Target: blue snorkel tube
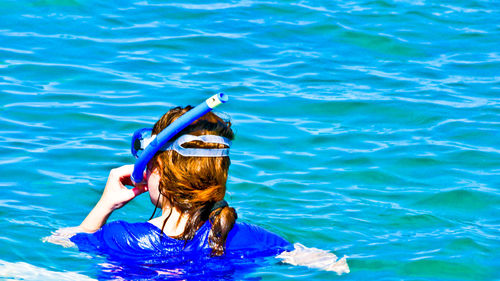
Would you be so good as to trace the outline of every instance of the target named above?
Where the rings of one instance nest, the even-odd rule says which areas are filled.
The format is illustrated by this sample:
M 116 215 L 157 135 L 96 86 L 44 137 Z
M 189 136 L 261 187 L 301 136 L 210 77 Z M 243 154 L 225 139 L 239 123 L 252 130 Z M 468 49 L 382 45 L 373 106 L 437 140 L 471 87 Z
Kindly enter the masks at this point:
M 207 113 L 217 106 L 228 101 L 228 96 L 222 93 L 219 93 L 209 98 L 197 106 L 193 108 L 174 121 L 166 128 L 156 136 L 144 150 L 140 156 L 136 161 L 134 165 L 134 169 L 131 178 L 134 183 L 140 183 L 143 179 L 143 174 L 146 166 L 158 150 L 174 136 L 193 122 Z

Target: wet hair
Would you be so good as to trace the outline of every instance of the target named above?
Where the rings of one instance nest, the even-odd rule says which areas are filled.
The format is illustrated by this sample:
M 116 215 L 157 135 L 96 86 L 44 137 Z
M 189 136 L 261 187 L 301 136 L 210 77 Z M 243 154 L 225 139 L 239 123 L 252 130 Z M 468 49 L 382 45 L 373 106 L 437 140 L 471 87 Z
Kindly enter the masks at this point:
M 212 227 L 208 238 L 212 256 L 220 256 L 224 254 L 227 235 L 234 225 L 237 215 L 235 209 L 224 204 L 217 204 L 214 209 L 214 204 L 224 199 L 230 163 L 229 157 L 184 157 L 174 150 L 157 152 L 148 165 L 148 169 L 158 168 L 160 176 L 159 191 L 163 198 L 162 204 L 168 204 L 182 213 L 188 215 L 188 221 L 184 230 L 180 235 L 174 238 L 187 241 L 192 239 L 201 225 L 209 219 Z M 170 141 L 174 141 L 178 137 L 185 134 L 198 135 L 215 135 L 224 137 L 232 140 L 234 136 L 230 121 L 225 121 L 212 112 L 209 112 L 175 135 Z M 158 134 L 174 121 L 193 107 L 191 105 L 186 107 L 176 107 L 170 110 L 157 121 L 153 128 L 152 134 Z M 186 148 L 227 148 L 222 144 L 208 143 L 193 141 L 182 145 Z M 162 227 L 162 234 L 166 222 L 170 216 L 170 213 Z

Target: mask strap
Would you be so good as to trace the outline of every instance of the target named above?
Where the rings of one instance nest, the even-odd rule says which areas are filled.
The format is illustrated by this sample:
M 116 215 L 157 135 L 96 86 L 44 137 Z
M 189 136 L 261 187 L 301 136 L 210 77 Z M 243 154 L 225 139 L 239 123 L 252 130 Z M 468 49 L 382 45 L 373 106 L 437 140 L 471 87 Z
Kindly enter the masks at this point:
M 152 215 L 149 220 L 153 219 L 155 214 L 158 207 L 159 201 L 161 194 L 162 193 L 159 193 L 157 201 L 155 207 L 154 211 Z
M 180 155 L 188 157 L 223 157 L 229 155 L 229 148 L 217 149 L 193 148 L 186 148 L 182 147 L 183 144 L 188 143 L 194 141 L 200 141 L 206 143 L 212 143 L 225 145 L 229 147 L 232 145 L 231 141 L 224 137 L 213 135 L 203 135 L 199 136 L 189 135 L 182 135 L 177 139 L 173 142 L 168 143 L 160 150 L 173 150 L 179 153 Z

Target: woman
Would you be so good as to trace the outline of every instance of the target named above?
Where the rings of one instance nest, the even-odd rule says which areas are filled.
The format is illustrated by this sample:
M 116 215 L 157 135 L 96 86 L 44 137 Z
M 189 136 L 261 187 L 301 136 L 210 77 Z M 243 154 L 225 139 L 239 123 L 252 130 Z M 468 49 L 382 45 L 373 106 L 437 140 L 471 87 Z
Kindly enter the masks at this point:
M 228 206 L 224 199 L 230 161 L 228 153 L 223 153 L 229 149 L 228 145 L 234 137 L 230 122 L 225 122 L 213 113 L 209 112 L 184 129 L 170 140 L 173 144 L 182 136 L 216 136 L 220 138 L 210 141 L 193 140 L 183 143 L 179 152 L 172 146 L 156 154 L 147 165 L 146 182 L 138 184 L 132 189 L 127 189 L 125 185 L 133 185 L 130 176 L 133 170 L 132 164 L 111 170 L 104 192 L 100 200 L 78 228 L 83 232 L 70 239 L 81 248 L 98 248 L 102 251 L 118 251 L 123 254 L 157 254 L 159 249 L 164 254 L 192 251 L 209 252 L 213 256 L 220 256 L 224 254 L 249 256 L 278 254 L 284 251 L 293 249 L 292 245 L 282 238 L 259 227 L 243 223 L 235 223 L 237 216 L 235 209 Z M 107 219 L 113 211 L 122 207 L 135 197 L 149 190 L 151 202 L 157 207 L 161 207 L 162 215 L 151 219 L 145 223 L 128 223 L 120 221 L 105 225 Z M 153 127 L 152 134 L 157 135 L 175 120 L 192 108 L 189 106 L 184 108 L 176 107 L 165 114 Z M 211 150 L 222 152 L 224 156 L 205 154 Z M 185 157 L 180 153 L 191 154 Z M 91 235 L 85 233 L 96 233 Z
M 209 112 L 175 135 L 163 149 L 155 154 L 148 163 L 145 176 L 145 181 L 134 185 L 131 179 L 133 165 L 122 166 L 111 171 L 104 191 L 99 201 L 82 223 L 67 236 L 83 251 L 103 253 L 133 259 L 138 256 L 143 260 L 147 258 L 218 256 L 242 258 L 276 256 L 288 263 L 319 268 L 340 273 L 350 271 L 344 258 L 338 261 L 335 255 L 322 250 L 306 248 L 299 244 L 293 245 L 281 237 L 257 226 L 241 222 L 236 222 L 237 216 L 235 209 L 229 206 L 224 199 L 230 161 L 229 156 L 229 147 L 234 136 L 230 122 L 223 120 L 213 113 Z M 106 224 L 107 219 L 113 211 L 120 208 L 139 195 L 149 190 L 151 202 L 156 206 L 152 216 L 148 222 L 132 223 L 117 221 Z M 156 122 L 150 134 L 157 135 L 174 121 L 193 107 L 189 106 L 184 108 L 177 107 L 170 110 Z M 63 230 L 45 240 L 61 244 L 60 238 L 65 235 Z M 161 216 L 154 218 L 157 207 L 161 208 Z M 140 148 L 142 142 L 147 143 L 147 138 L 138 143 Z M 127 185 L 135 187 L 128 190 Z

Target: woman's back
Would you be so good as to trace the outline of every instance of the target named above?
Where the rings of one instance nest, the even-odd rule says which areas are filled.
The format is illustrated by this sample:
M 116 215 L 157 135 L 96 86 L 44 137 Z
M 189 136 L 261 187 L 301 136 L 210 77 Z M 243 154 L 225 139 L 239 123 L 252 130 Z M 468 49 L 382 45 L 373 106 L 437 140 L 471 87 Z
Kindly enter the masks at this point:
M 211 251 L 208 241 L 208 236 L 211 228 L 210 221 L 205 222 L 196 233 L 193 239 L 186 241 L 172 238 L 162 234 L 160 229 L 148 222 L 131 223 L 123 221 L 114 221 L 105 225 L 98 231 L 94 233 L 78 233 L 70 239 L 83 251 L 90 252 L 105 253 L 114 256 L 122 256 L 134 257 L 139 256 L 143 258 L 152 257 L 163 257 L 167 258 L 174 255 L 197 256 L 210 256 Z M 241 258 L 275 256 L 284 251 L 293 249 L 293 245 L 281 237 L 258 226 L 242 222 L 237 222 L 229 233 L 226 242 L 226 257 L 237 257 Z

